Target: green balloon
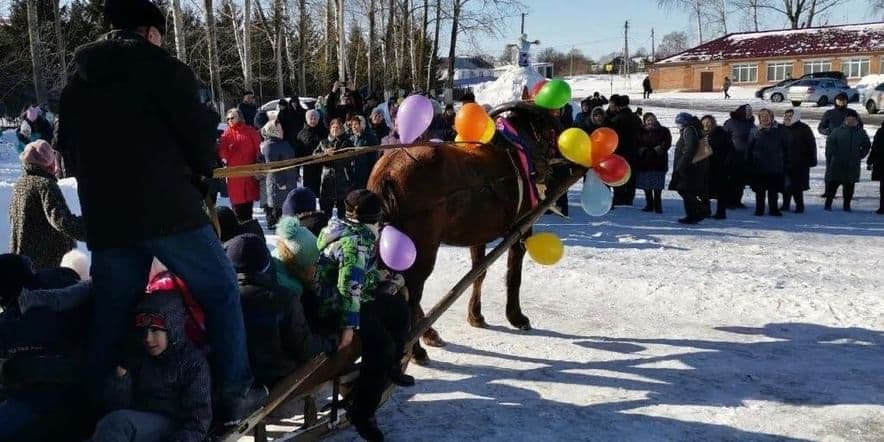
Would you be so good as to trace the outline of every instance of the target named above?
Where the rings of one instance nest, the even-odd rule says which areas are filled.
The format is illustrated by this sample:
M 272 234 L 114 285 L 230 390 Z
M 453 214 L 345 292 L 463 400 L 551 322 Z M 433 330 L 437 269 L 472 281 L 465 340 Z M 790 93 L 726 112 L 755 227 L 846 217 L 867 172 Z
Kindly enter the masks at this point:
M 553 79 L 545 84 L 538 93 L 535 98 L 535 104 L 546 109 L 557 109 L 561 108 L 571 100 L 571 89 L 567 82 L 561 79 Z

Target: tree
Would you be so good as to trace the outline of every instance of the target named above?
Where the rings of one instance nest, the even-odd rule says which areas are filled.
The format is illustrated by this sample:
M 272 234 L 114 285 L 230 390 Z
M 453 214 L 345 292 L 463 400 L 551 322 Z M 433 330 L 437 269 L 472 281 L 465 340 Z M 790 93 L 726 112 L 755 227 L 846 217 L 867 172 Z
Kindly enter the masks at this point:
M 664 35 L 660 44 L 657 48 L 657 56 L 658 60 L 680 53 L 688 49 L 688 36 L 683 32 L 671 32 L 671 33 Z
M 60 0 L 53 0 L 52 2 L 54 18 L 54 30 L 56 41 L 56 48 L 58 55 L 60 66 L 59 70 L 61 76 L 60 81 L 60 85 L 62 88 L 66 84 L 67 78 L 67 64 L 66 60 L 67 52 L 65 46 L 65 42 L 64 35 L 62 31 L 62 19 L 60 7 Z
M 187 63 L 185 40 L 182 12 L 180 5 L 180 0 L 171 0 L 171 8 L 173 20 L 174 32 L 174 38 L 176 51 L 175 52 L 178 59 L 185 63 Z
M 814 20 L 832 8 L 845 4 L 848 0 L 782 0 L 776 1 L 772 0 L 760 7 L 785 15 L 790 24 L 792 29 L 804 28 L 813 26 Z
M 41 41 L 40 30 L 38 16 L 38 6 L 36 0 L 27 0 L 28 35 L 29 35 L 32 70 L 35 98 L 37 103 L 43 103 L 46 97 L 46 85 L 44 76 L 43 59 L 43 47 Z
M 702 44 L 704 40 L 703 37 L 703 17 L 706 5 L 704 1 L 700 0 L 657 0 L 659 6 L 671 11 L 671 10 L 680 11 L 685 10 L 689 11 L 696 21 L 696 28 L 698 35 L 698 41 Z
M 734 5 L 735 9 L 744 11 L 745 18 L 749 25 L 749 29 L 758 32 L 760 29 L 760 17 L 759 10 L 768 5 L 770 0 L 735 0 Z
M 220 66 L 218 53 L 216 25 L 214 15 L 214 7 L 213 0 L 204 0 L 203 5 L 204 9 L 205 29 L 207 44 L 207 51 L 210 77 L 210 82 L 214 100 L 219 112 L 224 111 L 221 107 L 224 101 Z
M 428 67 L 427 71 L 426 88 L 428 91 L 433 89 L 434 79 L 437 78 L 436 67 L 436 61 L 438 56 L 439 38 L 441 22 L 441 0 L 436 0 L 435 9 L 435 14 L 434 33 L 432 51 L 429 57 Z

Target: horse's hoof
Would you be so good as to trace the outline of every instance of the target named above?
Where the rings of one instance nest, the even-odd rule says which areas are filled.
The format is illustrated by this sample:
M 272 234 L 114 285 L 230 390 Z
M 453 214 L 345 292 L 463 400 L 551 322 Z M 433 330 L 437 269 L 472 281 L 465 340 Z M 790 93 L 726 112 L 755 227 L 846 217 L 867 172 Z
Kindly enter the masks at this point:
M 425 351 L 419 353 L 413 354 L 411 359 L 416 365 L 424 367 L 428 366 L 430 363 L 430 359 Z
M 481 328 L 488 328 L 488 324 L 486 322 L 483 317 L 476 318 L 470 317 L 468 317 L 468 322 L 472 327 Z
M 525 323 L 525 324 L 518 326 L 518 329 L 522 331 L 528 331 L 532 330 L 530 323 Z
M 522 317 L 515 318 L 508 320 L 513 327 L 523 331 L 528 331 L 533 329 L 530 324 L 530 320 L 524 316 L 520 316 Z
M 430 347 L 444 347 L 446 344 L 444 340 L 437 335 L 433 335 L 435 336 L 425 337 L 421 340 L 424 344 Z

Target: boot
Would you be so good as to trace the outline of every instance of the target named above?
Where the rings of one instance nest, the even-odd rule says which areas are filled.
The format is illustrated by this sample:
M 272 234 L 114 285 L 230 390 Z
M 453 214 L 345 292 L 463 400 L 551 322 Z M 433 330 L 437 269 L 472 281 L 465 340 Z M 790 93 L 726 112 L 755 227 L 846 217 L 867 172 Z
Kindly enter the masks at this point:
M 851 207 L 851 199 L 847 197 L 845 197 L 843 203 L 843 211 L 846 212 L 852 212 Z
M 824 208 L 824 210 L 828 211 L 832 211 L 832 207 L 833 199 L 831 196 L 826 196 L 825 199 L 826 197 Z
M 783 204 L 781 205 L 779 210 L 783 212 L 787 212 L 790 211 L 791 205 L 791 199 L 792 195 L 790 193 L 786 192 L 787 193 L 783 193 Z M 797 204 L 797 198 L 796 200 L 796 206 Z
M 655 213 L 659 214 L 663 214 L 662 203 L 662 190 L 653 190 L 654 200 L 654 209 Z M 882 207 L 884 207 L 884 203 L 882 203 Z
M 795 213 L 804 213 L 805 211 L 803 192 L 798 192 L 794 194 L 795 206 Z
M 764 192 L 757 192 L 756 195 L 755 216 L 763 216 L 765 212 L 765 206 L 766 202 L 765 199 Z
M 715 215 L 712 217 L 717 220 L 722 220 L 727 219 L 726 214 L 726 204 L 722 202 L 723 201 L 719 199 L 717 203 Z
M 653 191 L 651 190 L 646 189 L 644 192 L 646 200 L 646 204 L 644 208 L 640 210 L 644 212 L 650 212 L 654 211 L 654 198 Z
M 779 193 L 772 191 L 767 192 L 769 211 L 769 215 L 779 217 L 784 215 L 778 206 L 778 201 Z
M 357 431 L 360 436 L 367 441 L 372 442 L 383 442 L 384 438 L 383 432 L 380 429 L 374 416 L 366 417 L 360 413 L 353 407 L 347 412 L 347 418 Z
M 390 373 L 390 378 L 393 383 L 394 384 L 401 387 L 411 387 L 415 385 L 415 378 L 402 372 L 401 368 L 395 366 Z
M 241 394 L 233 395 L 226 397 L 223 405 L 225 414 L 224 418 L 225 425 L 237 425 L 253 412 L 261 407 L 266 403 L 269 396 L 269 391 L 264 385 L 257 385 L 249 388 Z

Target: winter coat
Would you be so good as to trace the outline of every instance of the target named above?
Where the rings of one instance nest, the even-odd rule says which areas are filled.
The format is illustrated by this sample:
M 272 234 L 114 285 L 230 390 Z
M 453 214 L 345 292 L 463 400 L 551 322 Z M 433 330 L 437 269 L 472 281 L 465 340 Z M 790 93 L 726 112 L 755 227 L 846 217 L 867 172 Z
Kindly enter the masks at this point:
M 167 328 L 168 348 L 157 357 L 150 356 L 142 347 L 132 358 L 120 365 L 128 371 L 122 378 L 111 372 L 104 393 L 104 398 L 111 409 L 128 409 L 159 414 L 173 419 L 177 425 L 175 432 L 166 440 L 196 442 L 203 441 L 207 434 L 212 419 L 211 386 L 209 366 L 203 354 L 190 345 L 185 336 L 184 327 L 184 306 L 180 296 L 174 293 L 161 292 L 146 296 L 136 308 L 136 312 L 159 316 Z
M 870 154 L 867 160 L 868 164 L 872 166 L 872 180 L 877 181 L 884 181 L 884 127 L 877 130 L 875 135 Z
M 223 133 L 219 142 L 219 155 L 225 162 L 227 167 L 250 165 L 257 163 L 260 153 L 261 137 L 255 129 L 245 124 L 240 124 L 230 127 Z M 231 203 L 235 205 L 253 202 L 259 200 L 259 192 L 258 181 L 253 177 L 227 178 L 228 193 Z
M 240 290 L 240 298 L 247 335 L 247 341 L 251 366 L 258 382 L 267 385 L 272 385 L 295 370 L 302 364 L 321 351 L 320 341 L 310 331 L 299 299 L 296 294 L 276 283 L 275 278 L 266 274 L 239 274 L 238 279 Z
M 76 247 L 76 240 L 86 240 L 86 227 L 81 217 L 71 214 L 55 177 L 37 166 L 24 164 L 25 173 L 16 183 L 9 207 L 9 215 L 11 231 L 10 244 L 10 252 L 30 257 L 36 268 L 50 268 L 59 266 L 64 255 Z
M 290 105 L 279 111 L 276 118 L 283 130 L 285 140 L 297 151 L 298 137 L 305 124 L 305 116 L 306 112 L 301 108 L 300 102 L 298 97 L 293 97 Z
M 651 82 L 649 78 L 647 77 L 643 80 L 642 84 L 644 92 L 645 91 L 652 92 Z
M 724 198 L 732 191 L 731 179 L 731 165 L 734 155 L 734 148 L 731 136 L 721 126 L 716 126 L 706 135 L 714 154 L 709 159 L 709 192 L 711 197 Z
M 638 151 L 637 172 L 657 171 L 664 172 L 668 171 L 668 153 L 671 146 L 671 133 L 669 129 L 661 126 L 659 124 L 652 128 L 642 127 L 638 140 Z
M 723 87 L 722 87 L 724 91 L 728 91 L 730 88 L 732 83 L 731 82 L 729 79 L 726 79 L 723 83 Z
M 359 189 L 366 188 L 370 175 L 379 156 L 376 152 L 358 156 L 354 159 L 355 167 L 355 175 L 353 181 L 354 189 Z M 380 142 L 371 131 L 365 130 L 361 135 L 351 135 L 351 141 L 354 147 L 378 146 Z
M 789 146 L 788 159 L 789 168 L 787 172 L 789 178 L 790 186 L 792 191 L 805 191 L 810 189 L 809 180 L 810 168 L 817 166 L 817 147 L 814 133 L 810 127 L 801 121 L 796 121 L 790 126 L 784 127 L 790 134 L 791 142 Z
M 320 234 L 317 241 L 320 253 L 316 269 L 316 293 L 320 316 L 334 322 L 340 327 L 349 327 L 358 328 L 360 324 L 360 305 L 371 301 L 379 280 L 377 265 L 377 239 L 368 226 L 344 219 L 331 219 L 329 224 Z
M 608 104 L 608 100 L 606 97 L 599 95 L 601 96 L 595 97 L 597 96 L 593 96 L 587 99 L 590 105 L 590 109 L 594 109 L 597 107 L 601 107 Z
M 281 208 L 289 192 L 297 187 L 298 181 L 298 168 L 277 172 L 267 174 L 265 178 L 267 191 L 268 194 L 266 204 L 274 208 Z M 290 160 L 295 158 L 295 151 L 286 140 L 275 138 L 271 138 L 261 143 L 261 154 L 266 162 Z
M 849 183 L 855 183 L 859 181 L 861 160 L 869 153 L 871 146 L 870 140 L 864 129 L 858 126 L 852 128 L 845 125 L 834 130 L 827 139 L 825 152 L 826 160 L 826 169 L 825 178 L 826 182 Z
M 723 126 L 724 130 L 730 134 L 734 148 L 734 156 L 731 163 L 732 172 L 734 176 L 743 176 L 747 173 L 746 168 L 746 156 L 749 146 L 751 132 L 755 128 L 754 117 L 746 119 L 746 105 L 738 107 L 737 111 L 731 112 L 731 118 L 726 121 Z
M 198 81 L 189 67 L 137 34 L 124 31 L 113 31 L 98 41 L 79 48 L 74 57 L 71 74 L 61 97 L 57 149 L 64 156 L 66 173 L 77 177 L 79 197 L 87 231 L 88 245 L 93 249 L 131 246 L 144 240 L 188 231 L 210 224 L 202 203 L 207 188 L 201 182 L 212 175 L 213 165 L 218 161 L 215 146 L 217 125 L 210 122 L 204 106 L 198 99 Z M 101 115 L 101 131 L 96 133 L 96 115 Z M 116 111 L 122 99 L 127 103 L 125 112 Z
M 832 134 L 836 129 L 842 126 L 847 114 L 847 107 L 838 107 L 837 105 L 826 111 L 823 115 L 818 126 L 818 132 L 823 135 L 828 136 Z M 858 127 L 862 128 L 862 123 L 860 120 Z
M 337 118 L 344 120 L 349 112 L 361 116 L 364 106 L 361 94 L 356 91 L 349 90 L 345 91 L 346 96 L 352 100 L 352 105 L 342 105 L 340 99 L 340 89 L 333 89 L 328 95 L 326 100 L 328 117 L 327 121 Z
M 789 166 L 789 150 L 791 143 L 790 133 L 783 127 L 774 122 L 769 128 L 758 127 L 753 130 L 750 136 L 749 150 L 747 152 L 747 160 L 749 174 L 754 176 L 773 175 L 784 175 Z
M 259 128 L 263 126 L 256 125 L 260 122 L 256 118 L 258 114 L 258 106 L 255 104 L 249 104 L 242 102 L 237 107 L 243 119 L 243 123 L 250 126 L 254 128 Z M 266 119 L 266 113 L 265 116 Z
M 328 131 L 321 123 L 313 128 L 306 124 L 298 135 L 299 145 L 297 146 L 296 155 L 299 158 L 312 155 L 318 147 L 320 142 L 328 137 Z M 320 191 L 322 170 L 322 164 L 303 166 L 303 180 L 304 186 L 310 189 L 314 194 L 318 195 Z
M 672 178 L 668 189 L 683 192 L 702 193 L 706 191 L 709 166 L 709 159 L 696 163 L 692 162 L 697 152 L 703 131 L 692 125 L 681 129 L 681 135 L 676 145 L 674 157 Z
M 371 129 L 377 139 L 380 140 L 389 135 L 390 131 L 389 127 L 387 125 L 385 121 L 381 121 L 381 123 L 376 125 L 371 122 Z
M 327 215 L 320 211 L 315 211 L 297 215 L 302 226 L 306 228 L 317 237 L 322 230 L 328 225 L 329 219 Z
M 354 189 L 355 167 L 355 163 L 353 160 L 345 159 L 323 164 L 320 191 L 318 196 L 320 200 L 336 201 L 343 200 L 350 191 Z M 333 141 L 328 138 L 322 140 L 314 153 L 319 154 L 352 147 L 352 144 L 345 134 Z
M 30 143 L 41 139 L 51 143 L 53 142 L 54 134 L 53 127 L 45 117 L 41 115 L 34 121 L 30 121 L 24 118 L 23 124 L 27 124 L 30 129 L 30 133 L 27 137 L 21 130 L 21 126 L 16 129 L 15 133 L 17 140 L 16 149 L 19 154 L 23 152 L 24 148 Z
M 611 118 L 610 127 L 617 133 L 619 141 L 615 153 L 626 159 L 630 166 L 635 167 L 638 157 L 638 139 L 642 129 L 642 121 L 628 108 L 622 108 Z

